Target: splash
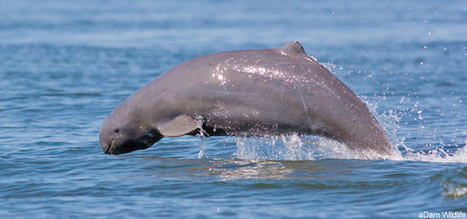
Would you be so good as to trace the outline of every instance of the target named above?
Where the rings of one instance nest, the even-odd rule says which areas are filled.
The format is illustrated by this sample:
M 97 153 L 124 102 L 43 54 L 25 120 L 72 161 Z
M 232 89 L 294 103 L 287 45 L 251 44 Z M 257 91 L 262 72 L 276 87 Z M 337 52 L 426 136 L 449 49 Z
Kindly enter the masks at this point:
M 324 138 L 313 136 L 302 136 L 295 134 L 291 135 L 272 136 L 258 137 L 236 137 L 235 142 L 238 146 L 233 158 L 252 160 L 256 159 L 273 160 L 309 160 L 332 159 L 365 159 L 372 160 L 381 159 L 380 155 L 372 153 L 364 153 L 353 150 L 342 143 Z M 403 154 L 398 150 L 393 155 L 382 158 L 385 159 L 399 161 L 412 161 L 435 162 L 446 162 L 467 163 L 467 148 L 463 147 L 454 152 L 448 152 L 442 148 L 438 148 L 427 151 L 415 151 L 405 146 L 408 150 Z
M 397 132 L 401 127 L 398 125 L 402 122 L 403 112 L 398 112 L 394 110 L 389 110 L 379 114 L 376 110 L 378 107 L 377 103 L 367 101 L 363 98 L 364 101 L 380 124 L 385 131 L 391 143 L 398 154 L 387 159 L 396 160 L 414 161 L 433 162 L 446 162 L 467 163 L 467 138 L 463 145 L 457 145 L 450 149 L 446 148 L 441 143 L 441 147 L 432 148 L 423 151 L 414 149 L 406 145 L 404 137 L 397 137 Z M 417 118 L 419 121 L 422 117 L 421 114 L 421 110 L 417 110 Z
M 373 152 L 364 152 L 352 150 L 344 144 L 333 140 L 321 137 L 306 135 L 293 134 L 289 135 L 272 136 L 254 137 L 236 137 L 235 142 L 237 145 L 237 150 L 234 156 L 235 158 L 244 159 L 288 160 L 308 160 L 331 159 L 381 159 L 381 155 Z M 383 123 L 383 127 L 386 127 L 385 131 L 390 133 L 390 140 L 393 146 L 404 145 L 394 136 L 398 128 L 397 122 L 401 119 L 394 113 L 392 113 L 382 119 Z M 383 158 L 386 159 L 401 160 L 402 156 L 398 149 L 394 155 Z M 373 114 L 378 115 L 376 111 L 377 104 L 368 104 Z
M 363 155 L 350 149 L 344 144 L 331 140 L 315 136 L 310 136 L 293 134 L 291 135 L 257 137 L 236 137 L 235 141 L 237 145 L 237 150 L 233 157 L 240 159 L 255 159 L 278 160 L 315 160 L 331 158 L 340 159 L 363 159 L 369 155 Z
M 198 159 L 200 159 L 204 157 L 208 157 L 204 154 L 204 152 L 206 148 L 206 140 L 205 142 L 206 136 L 208 136 L 207 132 L 203 129 L 203 118 L 200 116 L 199 115 L 196 119 L 197 127 L 199 131 L 199 132 L 196 136 L 200 138 L 201 140 L 199 147 Z
M 429 150 L 425 152 L 424 151 L 412 152 L 408 152 L 406 156 L 404 156 L 404 159 L 410 161 L 417 161 L 432 162 L 455 163 L 467 163 L 467 147 L 463 146 L 465 147 L 460 148 L 456 151 L 454 152 L 450 152 L 443 148 L 437 148 Z
M 314 160 L 313 154 L 314 153 L 310 151 L 314 147 L 308 147 L 304 146 L 310 141 L 306 140 L 302 140 L 297 134 L 286 136 L 287 135 L 276 136 L 254 137 L 236 137 L 235 141 L 237 145 L 237 151 L 234 155 L 234 157 L 242 159 L 252 159 L 287 160 Z
M 375 153 L 364 153 L 352 150 L 343 143 L 320 137 L 293 134 L 291 135 L 252 137 L 235 137 L 235 141 L 237 148 L 234 158 L 243 159 L 287 160 L 308 160 L 331 159 L 367 159 L 371 160 L 382 159 L 381 156 Z M 372 113 L 386 132 L 389 139 L 394 148 L 395 153 L 383 159 L 402 161 L 442 162 L 467 163 L 467 138 L 465 144 L 449 149 L 441 147 L 422 151 L 413 149 L 408 146 L 404 143 L 405 138 L 397 137 L 396 133 L 400 128 L 399 124 L 402 118 L 401 114 L 393 110 L 389 110 L 380 114 L 375 110 L 379 107 L 376 103 L 368 102 L 363 98 Z

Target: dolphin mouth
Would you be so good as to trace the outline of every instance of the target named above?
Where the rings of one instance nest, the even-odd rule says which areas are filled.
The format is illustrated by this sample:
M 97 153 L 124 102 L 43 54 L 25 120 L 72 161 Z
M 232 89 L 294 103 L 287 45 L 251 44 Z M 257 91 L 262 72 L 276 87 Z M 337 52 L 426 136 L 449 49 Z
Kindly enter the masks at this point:
M 115 143 L 114 143 L 116 139 L 112 139 L 108 146 L 109 147 L 105 149 L 104 153 L 106 154 L 110 154 L 115 155 L 127 153 L 137 150 L 145 149 L 151 146 L 153 144 L 148 144 L 144 142 L 137 142 L 131 141 L 124 143 L 126 144 L 119 145 L 115 145 Z
M 113 143 L 115 139 L 113 138 L 110 142 L 107 149 L 103 152 L 106 154 L 112 154 L 111 150 L 113 146 Z

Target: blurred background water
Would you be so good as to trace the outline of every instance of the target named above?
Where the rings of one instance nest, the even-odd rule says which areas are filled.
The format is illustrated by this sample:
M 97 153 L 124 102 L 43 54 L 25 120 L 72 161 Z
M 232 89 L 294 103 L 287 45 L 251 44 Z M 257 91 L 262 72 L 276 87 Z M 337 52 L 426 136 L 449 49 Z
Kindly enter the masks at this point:
M 124 1 L 52 1 L 0 0 L 0 145 L 2 149 L 0 165 L 0 217 L 40 218 L 127 217 L 249 217 L 344 217 L 348 218 L 375 217 L 417 218 L 422 213 L 440 213 L 444 211 L 467 211 L 467 110 L 465 106 L 467 82 L 467 2 L 463 1 L 286 1 Z M 278 139 L 276 151 L 270 151 L 272 139 L 246 139 L 226 137 L 211 137 L 204 141 L 195 137 L 166 138 L 149 149 L 119 156 L 103 155 L 98 140 L 98 132 L 103 119 L 117 105 L 150 80 L 179 63 L 201 55 L 228 50 L 273 48 L 298 39 L 309 55 L 314 57 L 366 101 L 402 155 L 390 160 L 358 160 L 352 154 L 339 152 L 333 143 L 326 141 L 314 144 Z

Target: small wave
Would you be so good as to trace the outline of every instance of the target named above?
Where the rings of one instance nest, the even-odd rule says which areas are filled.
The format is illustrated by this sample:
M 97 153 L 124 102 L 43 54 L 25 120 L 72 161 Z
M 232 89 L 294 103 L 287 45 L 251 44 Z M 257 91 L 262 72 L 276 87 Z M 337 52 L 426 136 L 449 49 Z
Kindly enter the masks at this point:
M 446 171 L 442 180 L 440 183 L 443 189 L 443 191 L 442 195 L 447 198 L 450 199 L 456 199 L 463 198 L 467 196 L 467 186 L 466 182 L 467 178 L 467 167 L 462 167 L 464 168 L 458 168 Z
M 456 151 L 454 152 L 450 152 L 443 148 L 436 148 L 431 150 L 414 152 L 410 151 L 404 156 L 404 160 L 411 161 L 437 162 L 443 162 L 448 163 L 446 162 L 455 163 L 467 163 L 467 147 L 463 146 L 465 147 L 460 148 Z
M 449 185 L 445 185 L 444 193 L 443 191 L 443 196 L 448 197 L 452 199 L 462 198 L 463 197 L 467 196 L 467 187 L 461 185 L 457 185 L 457 187 L 451 188 L 449 188 Z

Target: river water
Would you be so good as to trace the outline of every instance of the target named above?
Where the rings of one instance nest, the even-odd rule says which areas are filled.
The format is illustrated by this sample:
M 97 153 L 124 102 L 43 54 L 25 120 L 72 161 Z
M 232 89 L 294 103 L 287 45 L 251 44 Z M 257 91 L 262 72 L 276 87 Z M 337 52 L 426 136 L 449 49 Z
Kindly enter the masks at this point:
M 467 213 L 467 42 L 467 1 L 461 1 L 275 1 L 128 1 L 49 1 L 0 0 L 0 145 L 2 149 L 0 165 L 0 218 L 126 218 L 130 217 L 223 218 L 335 218 L 427 218 L 451 212 L 461 218 Z M 275 48 L 293 40 L 299 41 L 308 53 L 324 65 L 364 100 L 382 125 L 400 154 L 388 160 L 362 159 L 338 144 L 314 137 L 285 136 L 274 138 L 193 137 L 165 138 L 149 149 L 116 156 L 104 155 L 97 139 L 100 125 L 110 111 L 140 87 L 177 64 L 200 55 L 229 50 Z

